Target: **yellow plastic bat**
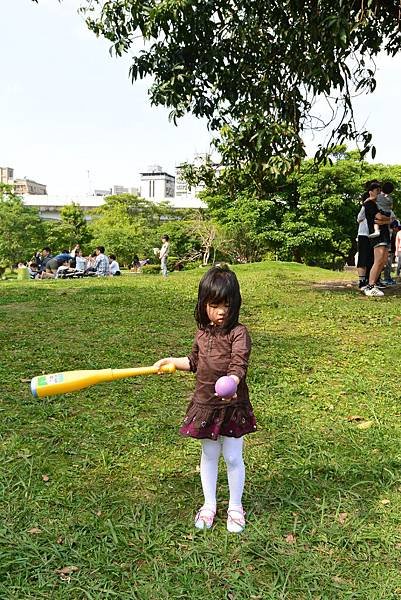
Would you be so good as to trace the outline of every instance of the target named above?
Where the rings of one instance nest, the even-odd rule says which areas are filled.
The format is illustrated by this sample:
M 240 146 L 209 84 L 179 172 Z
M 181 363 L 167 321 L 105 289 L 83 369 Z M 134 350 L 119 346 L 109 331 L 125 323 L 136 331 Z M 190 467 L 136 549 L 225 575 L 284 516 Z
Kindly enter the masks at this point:
M 174 373 L 176 369 L 172 362 L 162 366 L 158 369 L 152 366 L 148 367 L 117 369 L 81 370 L 70 371 L 36 376 L 31 381 L 31 391 L 34 397 L 41 397 L 57 395 L 76 391 L 101 383 L 129 377 L 162 373 Z

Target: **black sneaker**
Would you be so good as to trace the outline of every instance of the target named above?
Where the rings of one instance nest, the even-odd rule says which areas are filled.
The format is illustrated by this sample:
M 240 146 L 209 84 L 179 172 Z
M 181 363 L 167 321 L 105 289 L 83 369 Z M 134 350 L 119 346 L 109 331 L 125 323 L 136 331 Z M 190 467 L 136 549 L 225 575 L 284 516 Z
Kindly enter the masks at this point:
M 361 279 L 363 280 L 359 280 L 359 284 L 358 286 L 360 290 L 362 290 L 368 285 L 368 281 L 365 279 Z
M 387 287 L 385 283 L 380 279 L 376 282 L 375 286 L 376 288 L 381 289 L 385 289 Z

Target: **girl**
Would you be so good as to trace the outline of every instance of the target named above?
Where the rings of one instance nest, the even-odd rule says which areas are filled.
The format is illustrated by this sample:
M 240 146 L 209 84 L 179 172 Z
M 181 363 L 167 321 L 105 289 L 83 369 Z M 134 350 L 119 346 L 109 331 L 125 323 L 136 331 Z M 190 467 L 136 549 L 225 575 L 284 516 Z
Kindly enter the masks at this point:
M 199 529 L 211 528 L 216 514 L 216 489 L 219 457 L 222 452 L 227 466 L 227 473 L 230 494 L 226 528 L 231 532 L 240 533 L 245 528 L 245 513 L 242 506 L 242 499 L 245 477 L 245 468 L 242 455 L 243 445 L 243 435 L 256 430 L 256 423 L 249 397 L 246 378 L 251 342 L 247 329 L 238 322 L 241 299 L 239 284 L 236 275 L 226 267 L 213 267 L 200 280 L 195 316 L 198 326 L 191 354 L 187 357 L 168 357 L 154 363 L 157 368 L 172 361 L 178 370 L 196 372 L 196 387 L 180 431 L 181 435 L 202 439 L 200 470 L 204 499 L 204 503 L 195 516 L 195 527 Z M 224 375 L 232 377 L 237 385 L 237 392 L 231 399 L 216 396 L 214 388 L 216 380 Z

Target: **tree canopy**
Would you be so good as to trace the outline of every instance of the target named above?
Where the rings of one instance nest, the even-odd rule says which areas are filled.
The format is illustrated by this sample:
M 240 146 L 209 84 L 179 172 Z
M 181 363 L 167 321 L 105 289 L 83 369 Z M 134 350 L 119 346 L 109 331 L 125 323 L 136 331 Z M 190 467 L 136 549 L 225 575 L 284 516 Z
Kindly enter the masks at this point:
M 16 265 L 19 261 L 24 261 L 35 253 L 42 241 L 44 233 L 43 223 L 40 218 L 38 209 L 24 205 L 22 199 L 14 193 L 13 189 L 10 185 L 0 184 L 0 267 Z
M 272 0 L 174 0 L 80 0 L 89 28 L 97 34 L 110 40 L 117 55 L 134 51 L 130 73 L 133 80 L 150 76 L 154 79 L 149 93 L 153 104 L 170 107 L 173 120 L 190 113 L 207 119 L 224 164 L 236 166 L 247 164 L 256 180 L 266 173 L 289 173 L 305 156 L 303 137 L 305 130 L 325 126 L 313 117 L 313 106 L 317 97 L 326 99 L 333 111 L 333 145 L 348 139 L 360 142 L 362 153 L 375 152 L 369 132 L 358 130 L 353 117 L 353 93 L 373 92 L 376 85 L 373 59 L 382 50 L 393 56 L 401 49 L 400 0 Z M 326 148 L 320 147 L 315 158 L 322 160 L 327 154 Z M 145 42 L 140 47 L 138 38 Z

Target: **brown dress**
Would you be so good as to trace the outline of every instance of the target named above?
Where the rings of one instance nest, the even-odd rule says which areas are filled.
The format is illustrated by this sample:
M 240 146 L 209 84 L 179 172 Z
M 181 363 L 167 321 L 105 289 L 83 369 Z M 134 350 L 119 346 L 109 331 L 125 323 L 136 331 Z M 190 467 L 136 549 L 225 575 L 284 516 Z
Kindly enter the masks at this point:
M 245 326 L 239 324 L 226 334 L 220 327 L 211 326 L 197 331 L 189 359 L 191 371 L 196 373 L 196 387 L 180 430 L 181 434 L 187 437 L 217 439 L 219 435 L 237 438 L 256 430 L 256 422 L 249 396 L 246 378 L 249 357 L 251 349 L 251 339 Z M 236 375 L 240 380 L 237 391 L 237 398 L 226 400 L 216 396 L 214 387 L 217 379 L 225 375 Z

